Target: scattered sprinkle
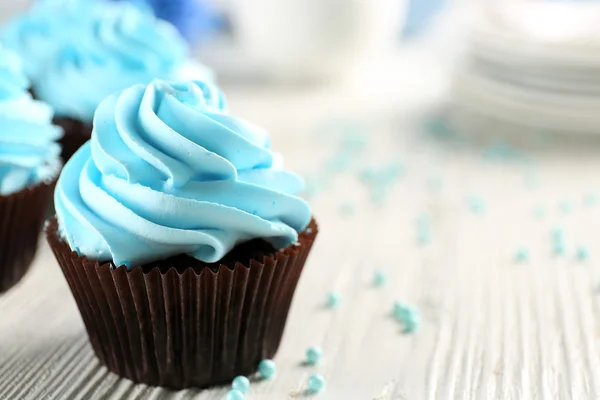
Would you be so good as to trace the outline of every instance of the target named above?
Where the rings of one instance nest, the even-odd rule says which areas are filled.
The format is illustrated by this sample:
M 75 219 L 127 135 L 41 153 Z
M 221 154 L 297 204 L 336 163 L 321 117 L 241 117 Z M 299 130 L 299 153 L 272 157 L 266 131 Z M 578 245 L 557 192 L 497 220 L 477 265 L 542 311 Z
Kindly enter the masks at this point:
M 427 133 L 439 139 L 449 139 L 453 138 L 456 134 L 454 130 L 446 120 L 444 116 L 441 115 L 427 120 L 424 127 Z
M 386 284 L 387 280 L 387 274 L 385 271 L 381 270 L 377 270 L 374 274 L 373 281 L 374 286 L 379 287 L 380 287 Z
M 238 376 L 233 380 L 232 384 L 232 388 L 233 390 L 237 390 L 244 394 L 248 392 L 250 388 L 250 382 L 248 378 L 244 376 Z
M 308 380 L 308 386 L 309 390 L 313 393 L 317 393 L 323 390 L 325 386 L 325 380 L 323 376 L 319 374 L 315 374 L 315 375 L 310 376 Z
M 322 349 L 318 346 L 312 346 L 307 349 L 306 354 L 306 362 L 310 365 L 316 365 L 320 360 L 322 356 Z
M 338 307 L 340 302 L 341 302 L 341 296 L 338 292 L 334 291 L 332 291 L 327 294 L 326 303 L 327 308 L 336 308 Z
M 340 148 L 344 150 L 353 152 L 362 151 L 366 147 L 367 143 L 367 136 L 361 131 L 355 128 L 351 128 L 353 129 L 345 133 L 342 137 L 340 141 Z
M 587 260 L 589 256 L 589 252 L 587 248 L 582 246 L 581 246 L 577 248 L 576 252 L 576 256 L 577 260 L 582 262 Z
M 515 261 L 521 263 L 523 262 L 527 262 L 529 259 L 529 252 L 527 248 L 521 247 L 516 252 L 514 257 Z
M 486 210 L 486 206 L 485 201 L 481 198 L 477 196 L 470 196 L 467 198 L 467 202 L 469 207 L 473 213 L 480 214 L 484 213 Z
M 565 255 L 566 251 L 564 247 L 564 244 L 555 244 L 553 247 L 553 254 L 557 256 L 561 256 Z
M 521 153 L 507 144 L 501 141 L 495 141 L 488 146 L 488 147 L 484 149 L 483 157 L 489 160 L 503 161 L 520 159 L 525 157 Z
M 595 206 L 598 202 L 598 198 L 596 194 L 591 192 L 590 193 L 586 193 L 584 196 L 584 200 L 583 201 L 585 206 L 590 207 L 591 207 Z
M 393 309 L 393 315 L 399 322 L 403 324 L 404 329 L 404 333 L 411 333 L 415 331 L 418 327 L 419 323 L 419 316 L 417 310 L 412 307 L 405 304 L 399 301 L 395 301 Z
M 542 205 L 538 205 L 534 207 L 533 213 L 535 218 L 539 220 L 543 219 L 545 215 L 545 211 L 543 206 Z
M 359 178 L 361 182 L 367 186 L 371 193 L 371 201 L 374 203 L 380 203 L 384 201 L 390 189 L 395 183 L 404 173 L 404 166 L 398 161 L 388 163 L 382 166 L 374 167 L 366 167 L 359 171 Z
M 387 197 L 388 193 L 388 187 L 380 186 L 382 187 L 375 187 L 371 189 L 370 194 L 370 199 L 373 204 L 379 205 L 383 203 Z
M 349 166 L 352 159 L 351 154 L 343 153 L 339 153 L 334 156 L 326 162 L 326 170 L 330 172 L 337 173 L 347 170 Z
M 272 377 L 275 373 L 276 371 L 276 366 L 273 360 L 267 359 L 263 360 L 259 363 L 258 369 L 260 376 L 264 379 L 268 379 Z
M 226 396 L 226 400 L 244 400 L 245 398 L 244 393 L 234 389 L 227 392 Z
M 565 247 L 564 232 L 561 228 L 557 228 L 552 231 L 551 236 L 553 253 L 558 256 L 566 254 L 565 253 Z
M 351 216 L 355 214 L 355 207 L 353 203 L 345 202 L 341 204 L 340 203 L 339 210 L 340 214 L 344 216 Z
M 566 214 L 570 213 L 572 210 L 572 206 L 571 204 L 568 200 L 564 200 L 559 203 L 559 209 L 561 213 Z
M 425 245 L 429 243 L 431 238 L 429 219 L 426 215 L 418 217 L 416 223 L 417 227 L 417 240 L 420 245 Z

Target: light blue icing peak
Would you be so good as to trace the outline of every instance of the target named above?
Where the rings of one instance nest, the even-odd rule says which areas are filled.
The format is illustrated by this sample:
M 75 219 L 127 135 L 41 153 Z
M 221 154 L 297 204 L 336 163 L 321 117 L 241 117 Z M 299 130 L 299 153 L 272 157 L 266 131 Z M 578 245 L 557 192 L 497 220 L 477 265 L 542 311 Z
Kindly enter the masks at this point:
M 50 104 L 58 116 L 69 117 L 91 123 L 96 107 L 108 95 L 136 84 L 147 84 L 156 78 L 170 79 L 189 79 L 212 80 L 212 72 L 205 67 L 188 59 L 189 49 L 184 39 L 170 23 L 156 18 L 149 9 L 126 2 L 102 2 L 91 0 L 48 0 L 34 7 L 32 11 L 14 20 L 5 28 L 3 35 L 10 47 L 16 49 L 28 62 L 28 73 L 33 80 L 36 96 Z
M 5 46 L 15 51 L 23 58 L 25 71 L 28 77 L 35 83 L 39 75 L 62 47 L 66 43 L 72 42 L 80 38 L 78 32 L 88 25 L 95 10 L 99 3 L 94 0 L 38 0 L 28 11 L 11 20 L 2 30 L 1 38 Z
M 19 57 L 8 49 L 0 47 L 0 195 L 8 195 L 19 191 L 30 185 L 56 177 L 60 164 L 59 156 L 61 148 L 55 141 L 61 137 L 62 131 L 57 127 L 51 124 L 53 113 L 50 107 L 43 103 L 33 100 L 27 90 L 29 83 L 24 73 Z
M 117 265 L 136 266 L 184 253 L 206 262 L 216 262 L 238 244 L 256 238 L 266 239 L 276 248 L 283 248 L 296 241 L 299 232 L 306 228 L 312 216 L 308 204 L 296 195 L 303 189 L 303 180 L 298 176 L 281 168 L 278 156 L 271 151 L 267 132 L 253 124 L 228 114 L 224 96 L 214 85 L 203 82 L 170 82 L 156 80 L 148 85 L 136 85 L 109 97 L 100 104 L 94 118 L 94 126 L 91 140 L 78 151 L 64 167 L 55 192 L 55 203 L 61 233 L 73 249 L 86 256 L 103 261 L 111 260 Z

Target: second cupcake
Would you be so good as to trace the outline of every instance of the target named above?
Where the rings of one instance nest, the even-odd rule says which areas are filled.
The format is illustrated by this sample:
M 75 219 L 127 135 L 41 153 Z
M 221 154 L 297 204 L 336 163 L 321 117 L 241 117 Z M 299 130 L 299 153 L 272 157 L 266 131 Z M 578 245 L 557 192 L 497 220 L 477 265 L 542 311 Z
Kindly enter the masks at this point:
M 64 40 L 59 51 L 47 60 L 42 69 L 36 76 L 34 91 L 36 97 L 50 104 L 56 110 L 56 122 L 66 131 L 62 143 L 64 161 L 68 160 L 75 151 L 90 138 L 93 115 L 100 102 L 110 94 L 136 84 L 147 84 L 155 78 L 170 79 L 189 79 L 212 80 L 212 72 L 207 68 L 189 59 L 189 48 L 184 39 L 170 23 L 158 19 L 149 11 L 141 9 L 127 2 L 113 3 L 91 2 L 77 31 L 72 31 L 73 39 Z
M 270 148 L 269 135 L 261 128 L 227 113 L 224 97 L 216 87 L 202 82 L 169 83 L 158 79 L 150 84 L 134 86 L 103 101 L 95 113 L 92 139 L 79 150 L 64 167 L 55 191 L 56 218 L 47 226 L 46 235 L 74 295 L 96 355 L 110 370 L 137 382 L 170 387 L 207 386 L 227 382 L 237 375 L 253 373 L 262 359 L 272 357 L 279 346 L 292 298 L 305 262 L 318 230 L 307 203 L 295 195 L 302 190 L 303 179 L 284 169 Z
M 38 241 L 48 204 L 52 197 L 53 188 L 60 169 L 60 147 L 56 142 L 62 135 L 61 129 L 51 124 L 53 113 L 49 106 L 38 101 L 33 100 L 27 90 L 29 83 L 24 73 L 21 61 L 17 55 L 0 46 L 0 293 L 6 291 L 18 282 L 26 273 L 35 255 Z

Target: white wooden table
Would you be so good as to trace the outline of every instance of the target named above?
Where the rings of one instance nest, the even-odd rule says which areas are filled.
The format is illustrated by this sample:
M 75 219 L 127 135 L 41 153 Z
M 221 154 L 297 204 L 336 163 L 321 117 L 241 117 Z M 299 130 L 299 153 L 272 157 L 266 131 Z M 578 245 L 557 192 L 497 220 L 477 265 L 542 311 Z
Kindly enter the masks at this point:
M 298 288 L 280 351 L 275 359 L 279 371 L 275 379 L 253 385 L 248 399 L 302 399 L 308 375 L 319 371 L 327 380 L 327 387 L 318 399 L 600 399 L 600 296 L 596 290 L 598 279 L 600 207 L 584 206 L 584 194 L 600 188 L 600 146 L 570 147 L 558 152 L 550 142 L 546 150 L 526 150 L 534 161 L 529 165 L 517 160 L 499 161 L 483 157 L 481 147 L 445 147 L 419 133 L 418 119 L 419 90 L 430 90 L 423 82 L 407 79 L 399 83 L 407 94 L 383 103 L 377 89 L 347 92 L 317 87 L 267 91 L 262 88 L 229 89 L 232 110 L 270 129 L 275 147 L 286 155 L 287 166 L 309 177 L 324 176 L 328 164 L 338 152 L 341 121 L 360 128 L 367 137 L 366 145 L 312 202 L 322 230 Z M 70 291 L 47 246 L 43 242 L 34 266 L 22 284 L 0 298 L 0 399 L 223 399 L 227 389 L 176 392 L 135 385 L 108 372 L 95 359 Z M 372 203 L 369 189 L 356 177 L 359 170 L 400 162 L 405 170 L 380 206 Z M 422 322 L 418 331 L 408 336 L 390 315 L 395 298 L 417 306 Z M 564 228 L 568 255 L 561 257 L 552 256 L 549 232 L 557 226 Z M 325 353 L 322 363 L 315 367 L 301 366 L 306 347 L 319 344 Z M 429 245 L 418 245 L 415 223 L 417 216 L 429 217 L 431 237 Z M 335 311 L 322 308 L 327 291 L 339 290 L 343 301 Z M 374 288 L 371 283 L 374 271 L 379 268 L 389 273 L 388 286 Z M 586 245 L 591 253 L 587 262 L 577 262 L 574 253 L 578 245 Z M 514 254 L 521 245 L 530 251 L 529 262 L 514 263 Z M 470 209 L 469 199 L 480 198 L 487 210 L 478 214 Z M 542 207 L 545 215 L 536 219 L 533 208 Z

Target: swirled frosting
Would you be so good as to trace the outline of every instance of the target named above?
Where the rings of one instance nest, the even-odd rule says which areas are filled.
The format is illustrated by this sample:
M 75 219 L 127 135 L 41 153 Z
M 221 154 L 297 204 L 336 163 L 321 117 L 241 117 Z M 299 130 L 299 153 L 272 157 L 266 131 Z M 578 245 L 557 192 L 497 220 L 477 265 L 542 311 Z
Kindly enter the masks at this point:
M 62 49 L 44 73 L 40 74 L 35 87 L 37 96 L 53 106 L 58 116 L 64 116 L 91 122 L 96 108 L 103 99 L 110 94 L 136 84 L 147 84 L 155 78 L 176 79 L 182 70 L 189 74 L 190 68 L 184 68 L 188 63 L 188 45 L 172 24 L 155 18 L 151 12 L 126 2 L 104 3 L 95 7 L 89 26 L 82 30 L 77 42 L 68 42 Z M 199 68 L 194 69 L 195 79 L 204 80 L 210 78 L 210 71 Z
M 31 81 L 36 83 L 39 75 L 56 56 L 62 47 L 66 44 L 78 40 L 81 36 L 80 32 L 90 24 L 94 12 L 97 6 L 96 0 L 38 0 L 28 11 L 14 18 L 4 27 L 0 36 L 5 46 L 13 50 L 23 59 L 25 72 Z
M 303 188 L 303 180 L 298 176 L 281 168 L 276 153 L 271 152 L 268 132 L 255 125 L 228 114 L 222 93 L 212 84 L 196 81 L 170 83 L 159 79 L 146 86 L 137 85 L 110 96 L 101 103 L 95 115 L 92 137 L 67 163 L 59 179 L 55 194 L 55 204 L 61 233 L 74 251 L 100 261 L 112 260 L 115 265 L 135 266 L 181 254 L 187 254 L 205 262 L 216 262 L 238 244 L 256 238 L 266 239 L 276 248 L 286 247 L 297 240 L 297 235 L 310 223 L 311 213 L 307 203 L 296 195 Z
M 46 104 L 33 100 L 27 90 L 29 83 L 24 73 L 21 61 L 17 55 L 7 49 L 0 47 L 0 195 L 8 195 L 21 190 L 28 186 L 56 176 L 60 165 L 60 147 L 55 141 L 61 137 L 62 131 L 51 123 L 53 115 L 52 109 Z

